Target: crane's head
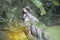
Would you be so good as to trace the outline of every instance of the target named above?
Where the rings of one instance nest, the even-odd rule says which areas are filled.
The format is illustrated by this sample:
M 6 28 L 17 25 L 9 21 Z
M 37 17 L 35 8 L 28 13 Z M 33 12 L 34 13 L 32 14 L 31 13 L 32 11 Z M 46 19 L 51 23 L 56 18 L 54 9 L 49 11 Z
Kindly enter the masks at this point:
M 22 9 L 23 14 L 28 13 L 29 10 L 30 12 L 30 8 L 31 7 L 27 6 L 23 8 Z
M 30 7 L 28 6 L 25 7 L 21 9 L 22 13 L 22 17 L 23 21 L 27 16 L 28 18 L 29 10 L 30 12 Z

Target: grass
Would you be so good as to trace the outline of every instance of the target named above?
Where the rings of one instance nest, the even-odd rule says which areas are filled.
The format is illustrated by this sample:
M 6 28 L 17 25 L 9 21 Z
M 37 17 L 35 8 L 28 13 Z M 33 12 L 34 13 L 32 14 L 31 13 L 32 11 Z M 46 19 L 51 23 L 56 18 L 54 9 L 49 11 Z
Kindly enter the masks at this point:
M 47 31 L 49 34 L 49 36 L 50 40 L 60 40 L 60 26 L 50 26 L 52 27 L 47 27 Z

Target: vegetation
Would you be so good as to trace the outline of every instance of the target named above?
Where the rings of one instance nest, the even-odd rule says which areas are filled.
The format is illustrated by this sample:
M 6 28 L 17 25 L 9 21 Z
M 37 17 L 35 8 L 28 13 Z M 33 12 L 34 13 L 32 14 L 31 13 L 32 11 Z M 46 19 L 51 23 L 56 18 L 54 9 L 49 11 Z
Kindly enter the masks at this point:
M 22 16 L 23 15 L 21 9 L 24 8 L 25 6 L 29 6 L 31 8 L 32 11 L 32 13 L 30 12 L 32 15 L 35 16 L 36 18 L 38 18 L 39 21 L 39 23 L 36 24 L 35 22 L 35 24 L 38 27 L 39 26 L 39 27 L 42 27 L 46 25 L 47 26 L 48 25 L 48 26 L 51 26 L 51 25 L 57 25 L 58 24 L 59 25 L 60 24 L 60 0 L 0 0 L 0 34 L 1 36 L 0 36 L 0 40 L 5 40 L 5 37 L 6 36 L 4 32 L 2 32 L 2 29 L 6 28 L 11 30 L 15 30 L 11 32 L 14 32 L 16 30 L 16 31 L 19 31 L 19 29 L 21 29 L 21 30 L 26 30 L 26 29 L 24 29 L 24 25 L 23 25 L 23 19 L 22 19 Z M 22 31 L 22 34 L 21 35 L 24 35 L 24 37 L 26 38 L 26 40 L 28 40 L 23 32 L 23 31 Z M 56 31 L 54 28 L 50 28 L 50 27 L 48 27 L 48 29 L 52 29 Z M 10 29 L 11 27 L 16 29 Z M 56 40 L 60 40 L 58 38 Z M 11 39 L 11 40 L 15 40 L 15 39 Z M 16 24 L 13 23 L 17 22 Z M 23 26 L 21 26 L 22 24 Z M 55 40 L 54 38 L 53 40 Z M 22 28 L 19 28 L 22 27 Z M 15 37 L 12 37 L 15 38 Z M 46 24 L 44 25 L 44 24 Z M 16 27 L 18 27 L 16 28 Z M 50 31 L 49 32 L 50 33 Z M 18 22 L 17 21 L 18 21 Z M 17 26 L 16 25 L 17 25 Z M 57 28 L 58 29 L 58 28 Z M 59 30 L 58 30 L 59 31 Z M 8 32 L 8 31 L 7 31 Z M 58 33 L 58 32 L 57 32 Z M 14 34 L 14 33 L 13 33 Z M 8 35 L 9 35 L 9 34 Z M 20 34 L 19 34 L 20 35 Z M 52 34 L 51 34 L 52 35 Z M 54 35 L 53 35 L 54 36 Z M 56 36 L 57 36 L 57 35 Z M 18 38 L 18 37 L 17 37 Z M 8 39 L 7 39 L 8 40 Z M 51 39 L 52 40 L 52 39 Z
M 49 34 L 49 36 L 50 40 L 60 40 L 60 34 L 59 29 L 60 31 L 60 26 L 49 26 L 48 28 L 47 26 L 47 31 Z

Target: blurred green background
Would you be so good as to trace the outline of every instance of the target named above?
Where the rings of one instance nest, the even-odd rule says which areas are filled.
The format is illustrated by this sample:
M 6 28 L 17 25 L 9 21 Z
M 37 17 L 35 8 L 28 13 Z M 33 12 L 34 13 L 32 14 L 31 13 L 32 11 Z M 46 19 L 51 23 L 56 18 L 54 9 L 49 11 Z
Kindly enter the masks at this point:
M 5 39 L 3 39 L 3 33 L 1 33 L 1 31 L 4 27 L 8 27 L 9 24 L 15 21 L 18 21 L 18 22 L 23 22 L 23 20 L 22 20 L 22 16 L 23 15 L 22 12 L 20 11 L 22 8 L 26 6 L 29 6 L 34 13 L 30 13 L 34 16 L 40 21 L 40 23 L 42 23 L 45 24 L 47 26 L 47 29 L 46 30 L 48 33 L 49 34 L 50 40 L 60 40 L 60 26 L 55 26 L 55 25 L 60 25 L 60 0 L 0 0 L 0 34 L 1 35 L 0 38 L 2 38 L 1 40 L 5 40 Z M 41 24 L 40 24 L 41 25 Z M 43 27 L 43 26 L 42 27 Z M 5 38 L 5 37 L 4 38 Z
M 48 32 L 50 39 L 51 40 L 60 40 L 60 26 L 51 26 L 47 27 L 47 30 L 46 31 Z

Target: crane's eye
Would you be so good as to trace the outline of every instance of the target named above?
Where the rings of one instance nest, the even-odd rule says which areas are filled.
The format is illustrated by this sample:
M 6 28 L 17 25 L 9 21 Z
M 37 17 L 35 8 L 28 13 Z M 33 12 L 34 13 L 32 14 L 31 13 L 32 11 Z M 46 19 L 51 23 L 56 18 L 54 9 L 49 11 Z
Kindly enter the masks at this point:
M 28 11 L 31 9 L 27 8 L 25 9 Z

